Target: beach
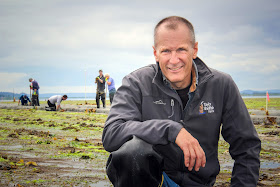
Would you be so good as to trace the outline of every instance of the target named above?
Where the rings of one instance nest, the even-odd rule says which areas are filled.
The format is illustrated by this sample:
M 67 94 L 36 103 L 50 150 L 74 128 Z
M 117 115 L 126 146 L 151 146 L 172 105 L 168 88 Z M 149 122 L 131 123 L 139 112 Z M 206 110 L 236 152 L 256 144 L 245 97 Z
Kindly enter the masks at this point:
M 75 102 L 66 102 L 62 104 L 63 112 L 55 111 L 45 111 L 45 103 L 41 101 L 41 106 L 19 106 L 13 102 L 0 102 L 0 109 L 1 114 L 0 121 L 0 171 L 1 179 L 0 186 L 94 186 L 99 187 L 108 186 L 112 186 L 107 177 L 105 168 L 107 159 L 110 154 L 103 149 L 101 138 L 106 118 L 110 109 L 109 103 L 106 108 L 97 109 L 94 103 L 85 103 L 85 101 L 77 101 Z M 280 158 L 279 154 L 280 150 L 280 130 L 279 126 L 280 112 L 278 109 L 270 109 L 267 116 L 265 110 L 249 108 L 249 113 L 262 142 L 260 177 L 258 186 L 276 186 L 280 184 Z M 229 145 L 225 142 L 221 135 L 218 150 L 221 169 L 215 185 L 221 187 L 230 186 L 231 171 L 233 166 L 233 162 L 228 151 Z

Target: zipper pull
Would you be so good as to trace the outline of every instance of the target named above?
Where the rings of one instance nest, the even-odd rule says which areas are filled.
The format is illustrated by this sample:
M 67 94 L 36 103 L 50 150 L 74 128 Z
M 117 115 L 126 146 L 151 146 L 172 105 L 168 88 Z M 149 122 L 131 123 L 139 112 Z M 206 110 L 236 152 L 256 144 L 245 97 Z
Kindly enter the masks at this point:
M 174 101 L 175 100 L 171 99 L 171 106 L 172 114 L 169 116 L 167 117 L 170 118 L 174 115 Z

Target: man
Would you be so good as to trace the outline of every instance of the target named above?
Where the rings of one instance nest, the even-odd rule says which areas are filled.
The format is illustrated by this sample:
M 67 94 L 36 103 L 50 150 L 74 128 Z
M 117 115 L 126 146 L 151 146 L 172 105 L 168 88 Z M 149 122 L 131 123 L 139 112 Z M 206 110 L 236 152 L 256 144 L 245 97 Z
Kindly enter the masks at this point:
M 229 75 L 207 67 L 205 63 L 197 57 L 198 48 L 192 24 L 186 19 L 174 16 L 163 19 L 156 25 L 154 33 L 154 53 L 156 64 L 147 66 L 133 72 L 124 78 L 121 86 L 115 94 L 114 102 L 105 125 L 102 139 L 104 148 L 111 153 L 107 165 L 107 173 L 112 183 L 117 186 L 213 186 L 219 171 L 218 152 L 218 143 L 221 129 L 222 136 L 230 145 L 229 152 L 235 161 L 232 173 L 231 186 L 257 186 L 260 162 L 259 155 L 261 144 L 246 107 L 240 95 L 237 87 Z
M 98 108 L 100 108 L 99 100 L 101 96 L 101 100 L 103 104 L 103 108 L 107 107 L 106 106 L 105 99 L 105 91 L 104 93 L 105 87 L 105 77 L 103 75 L 103 71 L 101 70 L 99 70 L 99 76 L 96 77 L 95 83 L 97 83 L 96 98 L 97 109 Z
M 32 105 L 40 106 L 39 101 L 39 89 L 40 87 L 38 82 L 32 78 L 29 78 L 29 82 L 31 82 L 30 87 L 31 90 L 33 90 L 32 97 Z
M 24 94 L 20 96 L 18 102 L 18 106 L 21 101 L 21 105 L 25 105 L 26 107 L 28 104 L 28 100 L 30 104 L 30 102 L 31 102 L 27 95 L 25 94 Z
M 67 100 L 68 96 L 66 95 L 53 95 L 55 96 L 51 96 L 48 100 L 47 102 L 48 106 L 47 108 L 46 106 L 46 110 L 49 111 L 55 111 L 60 109 L 61 107 L 60 105 L 62 101 Z M 56 108 L 56 104 L 57 102 L 57 106 Z
M 105 80 L 108 86 L 109 94 L 110 104 L 112 105 L 113 100 L 115 92 L 116 92 L 114 79 L 110 77 L 110 76 L 107 72 L 105 75 Z

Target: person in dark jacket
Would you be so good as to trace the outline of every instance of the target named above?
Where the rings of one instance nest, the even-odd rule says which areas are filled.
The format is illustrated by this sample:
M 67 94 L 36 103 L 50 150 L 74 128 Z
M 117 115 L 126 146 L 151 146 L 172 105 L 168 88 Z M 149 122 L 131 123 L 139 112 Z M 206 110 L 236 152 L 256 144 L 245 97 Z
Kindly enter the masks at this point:
M 31 82 L 30 87 L 31 90 L 33 90 L 32 96 L 33 100 L 32 98 L 32 104 L 38 106 L 40 106 L 39 101 L 39 91 L 40 87 L 38 82 L 32 78 L 29 78 L 29 82 Z
M 231 186 L 244 186 L 249 187 L 257 185 L 259 175 L 261 142 L 252 122 L 249 114 L 236 85 L 229 75 L 208 67 L 201 59 L 197 57 L 198 48 L 193 27 L 189 21 L 181 17 L 173 16 L 162 19 L 156 26 L 154 32 L 154 54 L 156 63 L 139 69 L 124 77 L 122 85 L 115 94 L 114 101 L 104 127 L 102 139 L 104 148 L 111 153 L 107 162 L 106 169 L 109 179 L 116 187 L 129 186 L 213 186 L 220 169 L 218 158 L 218 143 L 220 135 L 230 144 L 229 152 L 234 161 L 234 166 L 232 171 Z
M 29 98 L 26 94 L 24 94 L 20 96 L 18 102 L 18 106 L 21 101 L 21 105 L 28 105 L 28 101 L 30 103 L 31 102 Z
M 98 103 L 100 103 L 99 99 L 101 98 L 102 104 L 103 104 L 103 108 L 107 107 L 106 106 L 105 95 L 105 77 L 103 75 L 103 71 L 101 70 L 99 70 L 99 76 L 96 77 L 95 83 L 97 83 L 96 96 L 96 100 L 97 108 L 100 108 L 100 104 Z

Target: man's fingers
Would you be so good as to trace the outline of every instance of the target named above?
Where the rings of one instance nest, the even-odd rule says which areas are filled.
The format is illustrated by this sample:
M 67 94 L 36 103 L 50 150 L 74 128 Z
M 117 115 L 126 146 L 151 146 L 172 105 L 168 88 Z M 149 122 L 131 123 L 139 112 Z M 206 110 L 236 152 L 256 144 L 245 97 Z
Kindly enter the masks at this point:
M 195 165 L 196 159 L 197 157 L 195 152 L 193 148 L 191 146 L 190 149 L 190 162 L 188 163 L 190 163 L 188 167 L 189 172 L 190 171 L 193 169 L 194 163 Z
M 205 161 L 206 163 L 205 154 L 201 147 L 199 146 L 196 150 L 196 156 L 197 156 L 196 158 L 195 171 L 199 171 L 200 166 L 201 167 L 205 167 Z
M 177 136 L 175 142 L 182 150 L 184 154 L 184 157 L 185 165 L 188 169 L 190 171 L 192 170 L 195 165 L 195 170 L 198 171 L 200 167 L 205 167 L 206 161 L 205 153 L 204 152 L 199 143 L 191 134 L 186 131 L 183 127 Z
M 184 156 L 185 164 L 186 167 L 189 167 L 190 163 L 190 157 L 189 159 L 190 155 L 189 151 L 190 150 L 186 149 L 182 152 L 184 152 Z
M 197 145 L 196 143 L 191 144 L 185 148 L 183 152 L 184 152 L 184 157 L 185 165 L 188 169 L 190 172 L 194 167 L 195 171 L 199 171 L 200 167 L 205 167 L 206 161 L 206 159 L 205 154 L 203 150 L 200 146 L 198 142 L 197 141 Z

